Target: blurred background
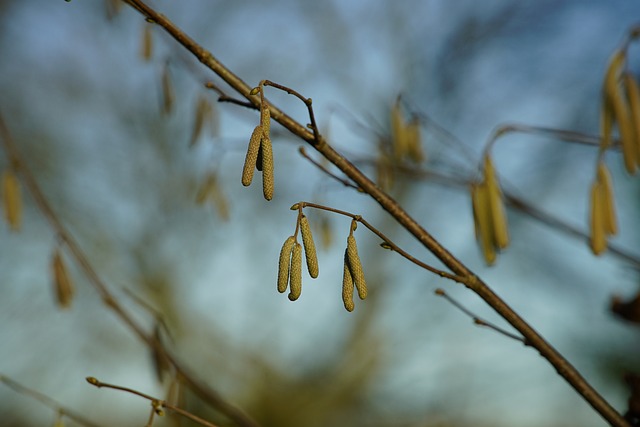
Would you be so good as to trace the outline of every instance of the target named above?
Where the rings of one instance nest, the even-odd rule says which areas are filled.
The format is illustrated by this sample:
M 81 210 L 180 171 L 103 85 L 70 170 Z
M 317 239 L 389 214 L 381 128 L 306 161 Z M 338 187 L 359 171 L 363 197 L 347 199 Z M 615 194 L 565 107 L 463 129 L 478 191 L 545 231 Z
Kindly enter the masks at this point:
M 302 297 L 293 303 L 276 291 L 277 258 L 283 241 L 295 230 L 296 213 L 288 208 L 301 199 L 360 214 L 413 256 L 440 266 L 372 201 L 325 175 L 297 152 L 301 143 L 274 123 L 275 198 L 263 201 L 259 174 L 249 189 L 241 186 L 240 177 L 249 135 L 259 119 L 256 112 L 231 103 L 217 103 L 217 94 L 203 85 L 209 81 L 235 94 L 171 39 L 129 7 L 108 1 L 0 1 L 0 110 L 21 153 L 55 211 L 118 299 L 151 331 L 157 322 L 130 294 L 160 312 L 170 334 L 163 339 L 185 367 L 264 426 L 600 426 L 604 421 L 530 348 L 483 328 L 434 293 L 439 286 L 478 316 L 505 326 L 489 307 L 464 288 L 427 273 L 392 252 L 379 248 L 379 240 L 362 226 L 355 232 L 371 294 L 348 314 L 341 304 L 342 258 L 350 223 L 347 218 L 307 209 L 319 249 L 320 276 L 313 281 L 304 272 Z M 288 86 L 313 99 L 318 125 L 333 145 L 375 179 L 386 173 L 389 192 L 441 242 L 480 276 L 569 359 L 619 411 L 625 412 L 628 391 L 622 375 L 640 367 L 638 329 L 609 313 L 612 295 L 630 298 L 638 291 L 637 265 L 610 253 L 594 258 L 585 240 L 547 226 L 512 208 L 508 212 L 513 244 L 488 268 L 475 241 L 467 185 L 476 176 L 480 153 L 495 126 L 513 122 L 598 134 L 601 83 L 609 56 L 640 17 L 640 3 L 629 1 L 373 1 L 156 1 L 153 5 L 252 86 L 265 78 Z M 0 373 L 51 397 L 100 425 L 137 426 L 146 422 L 148 402 L 126 393 L 92 387 L 83 380 L 88 375 L 164 398 L 171 379 L 158 380 L 149 350 L 108 308 L 62 248 L 78 292 L 69 310 L 60 310 L 55 301 L 50 261 L 58 240 L 26 191 L 22 230 L 13 233 L 4 222 L 0 234 Z M 544 212 L 586 232 L 589 188 L 594 175 L 596 149 L 518 133 L 494 145 L 494 162 L 508 190 Z M 621 232 L 612 242 L 638 259 L 638 181 L 625 173 L 618 153 L 608 153 L 607 161 L 614 177 Z M 390 141 L 390 111 L 399 95 L 405 116 L 421 118 L 424 161 L 382 166 Z M 54 425 L 56 411 L 0 383 L 2 426 Z M 309 121 L 300 101 L 268 87 L 266 97 L 302 123 Z M 233 424 L 185 391 L 184 407 L 220 425 Z M 212 107 L 209 123 L 194 142 L 194 125 L 202 98 Z M 640 48 L 630 49 L 632 70 L 640 71 Z M 164 417 L 156 425 L 178 425 L 173 417 Z

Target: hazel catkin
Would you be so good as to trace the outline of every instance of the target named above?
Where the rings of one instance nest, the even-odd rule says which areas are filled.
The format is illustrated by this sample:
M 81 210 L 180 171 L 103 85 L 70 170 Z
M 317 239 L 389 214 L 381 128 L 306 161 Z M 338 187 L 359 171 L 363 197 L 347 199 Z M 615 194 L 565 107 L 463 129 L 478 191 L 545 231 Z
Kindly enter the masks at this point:
M 278 292 L 283 293 L 285 292 L 288 286 L 289 279 L 290 263 L 292 252 L 295 244 L 295 240 L 294 236 L 289 236 L 285 241 L 281 249 L 279 258 L 278 273 L 278 277 L 277 286 Z
M 486 154 L 484 163 L 485 182 L 492 224 L 493 236 L 493 242 L 498 249 L 502 249 L 507 248 L 509 241 L 507 221 L 500 188 L 494 167 L 490 157 Z
M 367 295 L 367 290 L 365 278 L 361 262 L 358 254 L 356 241 L 354 235 L 350 234 L 347 239 L 347 258 L 349 269 L 358 293 L 360 299 L 365 299 Z
M 345 309 L 349 312 L 353 311 L 355 306 L 354 305 L 353 297 L 354 287 L 353 279 L 350 271 L 347 250 L 345 250 L 344 259 L 343 275 L 342 292 L 342 298 Z
M 313 238 L 312 233 L 309 222 L 306 216 L 302 215 L 300 222 L 300 226 L 302 238 L 309 275 L 313 278 L 317 278 L 319 273 L 319 269 L 316 249 Z
M 242 182 L 243 186 L 248 186 L 251 184 L 253 177 L 259 150 L 260 148 L 262 136 L 262 131 L 260 125 L 257 125 L 254 129 L 251 135 L 245 160 L 242 175 Z
M 74 293 L 74 287 L 67 270 L 61 255 L 60 250 L 56 248 L 53 255 L 52 262 L 53 277 L 54 289 L 57 303 L 61 308 L 65 309 L 70 307 Z
M 290 292 L 288 296 L 289 300 L 294 301 L 300 297 L 302 289 L 302 247 L 299 243 L 295 242 L 292 253 L 291 260 L 291 264 L 289 273 L 290 275 Z
M 263 196 L 268 201 L 272 200 L 274 191 L 274 168 L 273 155 L 271 141 L 268 137 L 263 137 L 261 142 L 262 154 L 262 163 L 261 161 L 263 177 Z

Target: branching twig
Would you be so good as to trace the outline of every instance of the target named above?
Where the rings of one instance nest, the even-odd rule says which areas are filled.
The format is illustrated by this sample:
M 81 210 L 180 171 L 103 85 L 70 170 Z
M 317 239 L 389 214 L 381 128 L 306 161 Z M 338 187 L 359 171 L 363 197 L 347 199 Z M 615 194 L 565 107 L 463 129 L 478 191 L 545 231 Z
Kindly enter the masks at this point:
M 291 95 L 295 96 L 299 99 L 307 106 L 310 119 L 310 124 L 307 126 L 313 131 L 315 143 L 317 144 L 321 143 L 318 127 L 316 122 L 315 117 L 314 111 L 312 105 L 312 99 L 304 97 L 298 92 L 293 89 L 277 83 L 268 80 L 264 80 L 263 83 L 264 85 L 273 87 L 284 91 Z
M 444 298 L 451 304 L 457 308 L 465 314 L 471 318 L 476 325 L 481 326 L 487 327 L 502 335 L 520 342 L 527 345 L 526 341 L 523 337 L 514 334 L 502 328 L 479 317 L 474 314 L 469 310 L 450 296 L 443 290 L 443 289 L 439 288 L 435 290 L 435 294 Z
M 125 392 L 130 393 L 148 400 L 151 402 L 155 413 L 161 415 L 158 412 L 158 408 L 164 408 L 191 420 L 206 427 L 220 427 L 203 419 L 193 414 L 178 407 L 168 403 L 164 400 L 156 398 L 136 390 L 126 387 L 105 383 L 100 381 L 94 377 L 87 377 L 86 379 L 88 383 L 99 388 L 108 388 Z
M 222 103 L 223 102 L 235 104 L 241 106 L 252 109 L 259 109 L 255 105 L 247 101 L 240 100 L 232 97 L 228 95 L 221 89 L 212 82 L 205 83 L 205 87 L 214 91 L 218 93 L 218 97 L 217 101 Z
M 350 187 L 357 191 L 361 190 L 356 186 L 350 182 L 338 176 L 330 171 L 324 166 L 311 157 L 307 154 L 305 149 L 301 146 L 299 149 L 300 154 L 309 161 L 315 166 L 330 177 L 334 179 L 339 182 L 345 186 Z
M 465 284 L 465 278 L 447 272 L 433 267 L 421 261 L 409 254 L 394 243 L 384 234 L 359 215 L 353 214 L 349 212 L 318 204 L 302 201 L 296 204 L 300 210 L 306 207 L 327 211 L 349 217 L 363 225 L 383 240 L 382 247 L 396 252 L 411 262 L 441 277 L 446 278 L 461 283 Z

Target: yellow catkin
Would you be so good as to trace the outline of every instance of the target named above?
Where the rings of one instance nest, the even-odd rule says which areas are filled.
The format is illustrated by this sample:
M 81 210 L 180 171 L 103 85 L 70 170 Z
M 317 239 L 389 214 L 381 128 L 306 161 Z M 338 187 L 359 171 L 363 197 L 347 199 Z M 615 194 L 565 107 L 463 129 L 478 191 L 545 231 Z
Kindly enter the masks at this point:
M 620 49 L 613 53 L 609 62 L 605 75 L 604 80 L 603 87 L 605 98 L 610 96 L 610 93 L 617 89 L 619 81 L 620 76 L 624 66 L 626 59 L 624 50 Z
M 293 249 L 295 244 L 295 240 L 294 236 L 289 236 L 285 241 L 281 249 L 279 258 L 278 273 L 278 277 L 277 286 L 278 292 L 283 293 L 285 292 L 288 286 L 289 278 L 290 262 Z
M 262 152 L 262 158 L 263 188 L 263 195 L 266 200 L 272 200 L 274 191 L 274 165 L 272 148 L 271 141 L 268 137 L 263 137 L 261 142 Z
M 300 222 L 300 227 L 305 254 L 307 266 L 309 274 L 312 278 L 317 278 L 319 273 L 319 269 L 316 250 L 310 225 L 308 220 L 306 216 L 302 215 Z
M 295 242 L 293 249 L 291 258 L 290 275 L 290 292 L 288 296 L 289 300 L 294 301 L 300 297 L 302 289 L 302 247 L 299 243 Z
M 625 94 L 622 92 L 620 82 L 626 59 L 624 50 L 619 49 L 612 55 L 604 78 L 603 89 L 603 116 L 602 123 L 606 126 L 609 119 L 617 125 L 622 145 L 623 158 L 625 167 L 628 173 L 632 174 L 636 171 L 638 157 L 633 126 Z M 603 139 L 602 146 L 607 147 L 610 143 L 611 139 L 610 134 L 610 128 L 603 130 Z
M 65 427 L 65 425 L 63 420 L 61 417 L 57 419 L 54 424 L 53 427 Z
M 360 258 L 358 253 L 356 241 L 354 235 L 350 234 L 347 239 L 347 258 L 350 272 L 359 295 L 360 299 L 365 299 L 367 295 L 367 287 Z
M 637 156 L 636 163 L 640 164 L 640 88 L 635 78 L 629 73 L 624 73 L 624 85 L 629 104 L 631 125 L 634 133 L 636 153 Z
M 70 307 L 74 293 L 74 286 L 69 276 L 61 254 L 58 248 L 56 248 L 53 255 L 52 264 L 54 288 L 57 303 L 61 308 L 65 309 Z
M 151 59 L 153 50 L 153 40 L 152 36 L 151 25 L 145 24 L 143 28 L 142 40 L 140 54 L 141 58 L 145 61 L 149 61 Z
M 262 131 L 260 125 L 257 125 L 254 129 L 251 135 L 245 160 L 242 175 L 242 182 L 243 186 L 249 186 L 252 181 L 258 156 L 258 152 L 260 148 L 262 136 Z
M 605 250 L 607 245 L 604 221 L 604 212 L 602 200 L 602 192 L 601 188 L 602 184 L 596 180 L 591 187 L 590 210 L 590 219 L 591 233 L 590 246 L 594 255 L 599 255 Z
M 342 295 L 343 303 L 345 308 L 348 312 L 352 312 L 354 309 L 354 302 L 353 298 L 354 286 L 353 279 L 350 271 L 347 252 L 345 249 L 344 262 L 343 272 Z
M 376 183 L 382 190 L 386 191 L 392 188 L 394 183 L 394 171 L 392 166 L 392 162 L 385 153 L 380 153 L 378 157 L 376 162 L 375 179 Z
M 196 204 L 201 205 L 205 203 L 211 196 L 214 190 L 213 190 L 217 180 L 215 174 L 209 173 L 199 188 L 196 194 Z
M 416 163 L 422 163 L 425 159 L 424 153 L 422 148 L 421 133 L 420 122 L 416 119 L 412 119 L 408 124 L 405 131 L 406 132 L 407 146 L 407 155 L 409 159 Z
M 600 127 L 601 139 L 600 146 L 602 149 L 606 149 L 612 145 L 613 114 L 613 110 L 610 103 L 607 99 L 604 99 L 602 103 L 600 115 Z
M 627 101 L 619 86 L 609 93 L 609 102 L 611 103 L 613 114 L 613 118 L 618 127 L 622 148 L 624 164 L 626 169 L 629 174 L 634 174 L 637 166 L 637 149 L 634 130 Z
M 205 180 L 196 193 L 196 204 L 201 205 L 208 201 L 212 203 L 222 221 L 227 221 L 229 218 L 229 205 L 228 200 L 223 190 L 215 173 L 211 172 L 207 176 Z
M 495 170 L 490 157 L 487 154 L 484 161 L 485 183 L 487 190 L 488 204 L 490 208 L 494 242 L 497 248 L 502 249 L 507 248 L 509 241 L 507 220 L 501 192 Z
M 603 222 L 605 233 L 608 235 L 612 235 L 617 233 L 617 224 L 615 206 L 615 200 L 613 190 L 612 178 L 606 166 L 603 162 L 599 162 L 598 166 L 597 177 L 598 182 L 602 185 L 599 186 L 601 193 L 601 199 L 604 206 L 603 217 L 604 215 Z
M 169 114 L 172 110 L 175 98 L 175 94 L 168 67 L 166 65 L 163 69 L 161 80 L 162 96 L 162 110 L 164 114 Z
M 228 221 L 230 217 L 230 213 L 229 204 L 228 200 L 222 188 L 218 185 L 217 180 L 212 193 L 212 201 L 219 217 L 223 221 Z
M 496 256 L 496 251 L 493 239 L 493 227 L 488 199 L 488 193 L 485 183 L 481 184 L 472 184 L 472 201 L 475 223 L 476 237 L 479 241 L 486 263 L 491 265 L 495 262 Z
M 2 180 L 3 200 L 5 217 L 11 229 L 15 231 L 19 230 L 21 226 L 22 216 L 22 201 L 20 185 L 18 178 L 11 169 L 6 169 L 3 174 Z
M 613 107 L 610 95 L 618 91 L 618 80 L 625 61 L 625 56 L 623 50 L 618 50 L 612 55 L 605 73 L 602 92 L 603 91 L 601 111 L 601 136 L 602 134 L 601 148 L 606 149 L 611 145 L 612 139 L 612 132 L 614 117 Z
M 407 150 L 406 126 L 401 109 L 399 98 L 394 104 L 391 110 L 391 121 L 392 141 L 394 152 L 395 159 L 401 159 L 407 154 Z
M 195 146 L 200 136 L 205 123 L 211 111 L 210 105 L 205 97 L 201 96 L 197 99 L 196 104 L 194 122 L 191 138 L 189 144 L 190 148 L 191 147 Z

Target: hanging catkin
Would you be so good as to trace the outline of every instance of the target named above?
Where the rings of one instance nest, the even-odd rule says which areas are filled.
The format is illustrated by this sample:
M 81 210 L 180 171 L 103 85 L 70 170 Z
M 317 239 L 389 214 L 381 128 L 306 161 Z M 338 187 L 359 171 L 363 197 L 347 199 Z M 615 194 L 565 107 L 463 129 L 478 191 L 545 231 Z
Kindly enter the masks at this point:
M 311 230 L 310 225 L 306 216 L 302 215 L 300 222 L 300 226 L 301 232 L 309 275 L 313 278 L 317 278 L 319 273 L 319 269 L 316 250 Z

